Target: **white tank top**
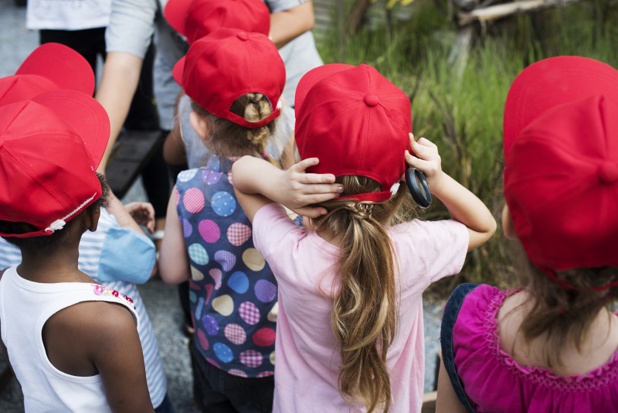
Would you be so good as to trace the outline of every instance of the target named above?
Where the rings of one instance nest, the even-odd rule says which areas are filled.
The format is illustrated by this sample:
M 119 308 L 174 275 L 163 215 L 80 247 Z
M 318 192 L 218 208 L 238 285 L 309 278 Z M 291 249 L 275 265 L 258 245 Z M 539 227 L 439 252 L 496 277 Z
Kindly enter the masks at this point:
M 42 336 L 42 330 L 47 320 L 58 311 L 78 303 L 88 301 L 104 301 L 121 304 L 128 307 L 137 323 L 138 319 L 131 299 L 113 290 L 98 284 L 72 282 L 64 283 L 37 283 L 22 279 L 14 267 L 6 270 L 0 281 L 0 329 L 2 339 L 7 349 L 10 363 L 23 390 L 25 411 L 38 413 L 49 412 L 110 412 L 100 375 L 84 377 L 66 374 L 53 366 L 47 357 Z
M 111 11 L 111 0 L 28 0 L 27 4 L 26 23 L 26 28 L 33 30 L 46 29 L 55 30 L 80 30 L 106 27 L 109 23 Z

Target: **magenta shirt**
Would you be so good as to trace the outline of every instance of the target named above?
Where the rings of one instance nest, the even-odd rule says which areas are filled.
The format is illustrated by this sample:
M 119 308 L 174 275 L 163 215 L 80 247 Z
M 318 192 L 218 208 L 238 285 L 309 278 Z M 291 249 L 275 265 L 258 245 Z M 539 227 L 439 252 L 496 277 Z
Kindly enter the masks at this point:
M 509 293 L 487 285 L 481 285 L 468 294 L 460 310 L 453 332 L 454 361 L 466 392 L 473 403 L 478 413 L 493 412 L 507 413 L 512 412 L 544 413 L 559 412 L 618 412 L 618 352 L 604 365 L 584 375 L 572 376 L 556 376 L 547 369 L 521 366 L 499 347 L 497 316 L 499 309 Z

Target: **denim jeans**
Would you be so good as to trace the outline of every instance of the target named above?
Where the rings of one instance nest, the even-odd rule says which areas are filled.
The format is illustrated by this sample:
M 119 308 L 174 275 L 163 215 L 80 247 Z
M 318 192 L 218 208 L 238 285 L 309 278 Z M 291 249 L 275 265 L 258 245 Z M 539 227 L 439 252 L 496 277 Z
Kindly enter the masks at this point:
M 207 362 L 192 342 L 190 347 L 194 384 L 194 398 L 197 405 L 203 412 L 220 413 L 268 413 L 272 412 L 274 392 L 274 376 L 259 378 L 245 378 L 232 375 Z
M 478 286 L 477 284 L 465 283 L 460 285 L 454 290 L 445 306 L 441 326 L 440 338 L 441 344 L 443 362 L 454 390 L 458 398 L 469 413 L 474 413 L 475 411 L 470 402 L 466 394 L 456 369 L 454 361 L 453 336 L 453 329 L 461 307 L 466 296 Z

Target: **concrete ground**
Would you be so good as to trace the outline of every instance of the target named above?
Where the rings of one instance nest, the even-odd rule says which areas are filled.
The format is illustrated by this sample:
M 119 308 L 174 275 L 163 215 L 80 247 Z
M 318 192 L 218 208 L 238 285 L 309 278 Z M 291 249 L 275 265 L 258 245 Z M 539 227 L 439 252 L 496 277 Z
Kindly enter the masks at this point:
M 178 413 L 198 412 L 193 406 L 191 394 L 192 384 L 187 345 L 188 340 L 181 332 L 182 317 L 179 305 L 176 287 L 164 284 L 160 279 L 154 279 L 139 288 L 155 329 L 169 385 L 168 393 Z M 15 0 L 0 0 L 0 77 L 13 74 L 21 62 L 38 44 L 38 33 L 25 29 L 25 9 L 16 6 Z M 433 391 L 436 355 L 439 350 L 439 324 L 442 308 L 442 303 L 425 303 L 425 332 L 426 354 L 425 368 L 426 372 L 425 391 Z M 0 412 L 7 413 L 23 412 L 22 394 L 16 380 L 12 379 L 8 387 L 0 395 Z M 122 201 L 145 200 L 146 197 L 141 183 L 138 181 Z M 6 364 L 4 357 L 0 357 L 0 369 Z

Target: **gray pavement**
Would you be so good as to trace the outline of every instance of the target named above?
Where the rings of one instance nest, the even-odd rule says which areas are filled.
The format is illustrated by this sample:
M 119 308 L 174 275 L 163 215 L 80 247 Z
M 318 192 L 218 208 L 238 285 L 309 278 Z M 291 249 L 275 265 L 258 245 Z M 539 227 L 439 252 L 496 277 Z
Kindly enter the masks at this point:
M 169 385 L 168 393 L 178 413 L 197 413 L 192 401 L 192 381 L 187 346 L 188 340 L 181 332 L 182 317 L 177 294 L 176 287 L 167 285 L 159 279 L 153 279 L 139 289 L 155 329 Z M 38 32 L 25 30 L 25 9 L 15 6 L 15 0 L 0 0 L 0 77 L 13 74 L 19 65 L 38 44 Z M 426 356 L 425 367 L 426 372 L 425 391 L 433 391 L 436 356 L 439 350 L 439 322 L 442 310 L 442 303 L 430 303 L 426 302 L 424 306 Z M 24 412 L 21 390 L 16 380 L 12 379 L 8 387 L 0 395 L 0 412 L 7 413 Z M 139 179 L 122 201 L 127 202 L 135 200 L 145 200 L 146 196 Z M 7 363 L 0 359 L 0 369 Z

